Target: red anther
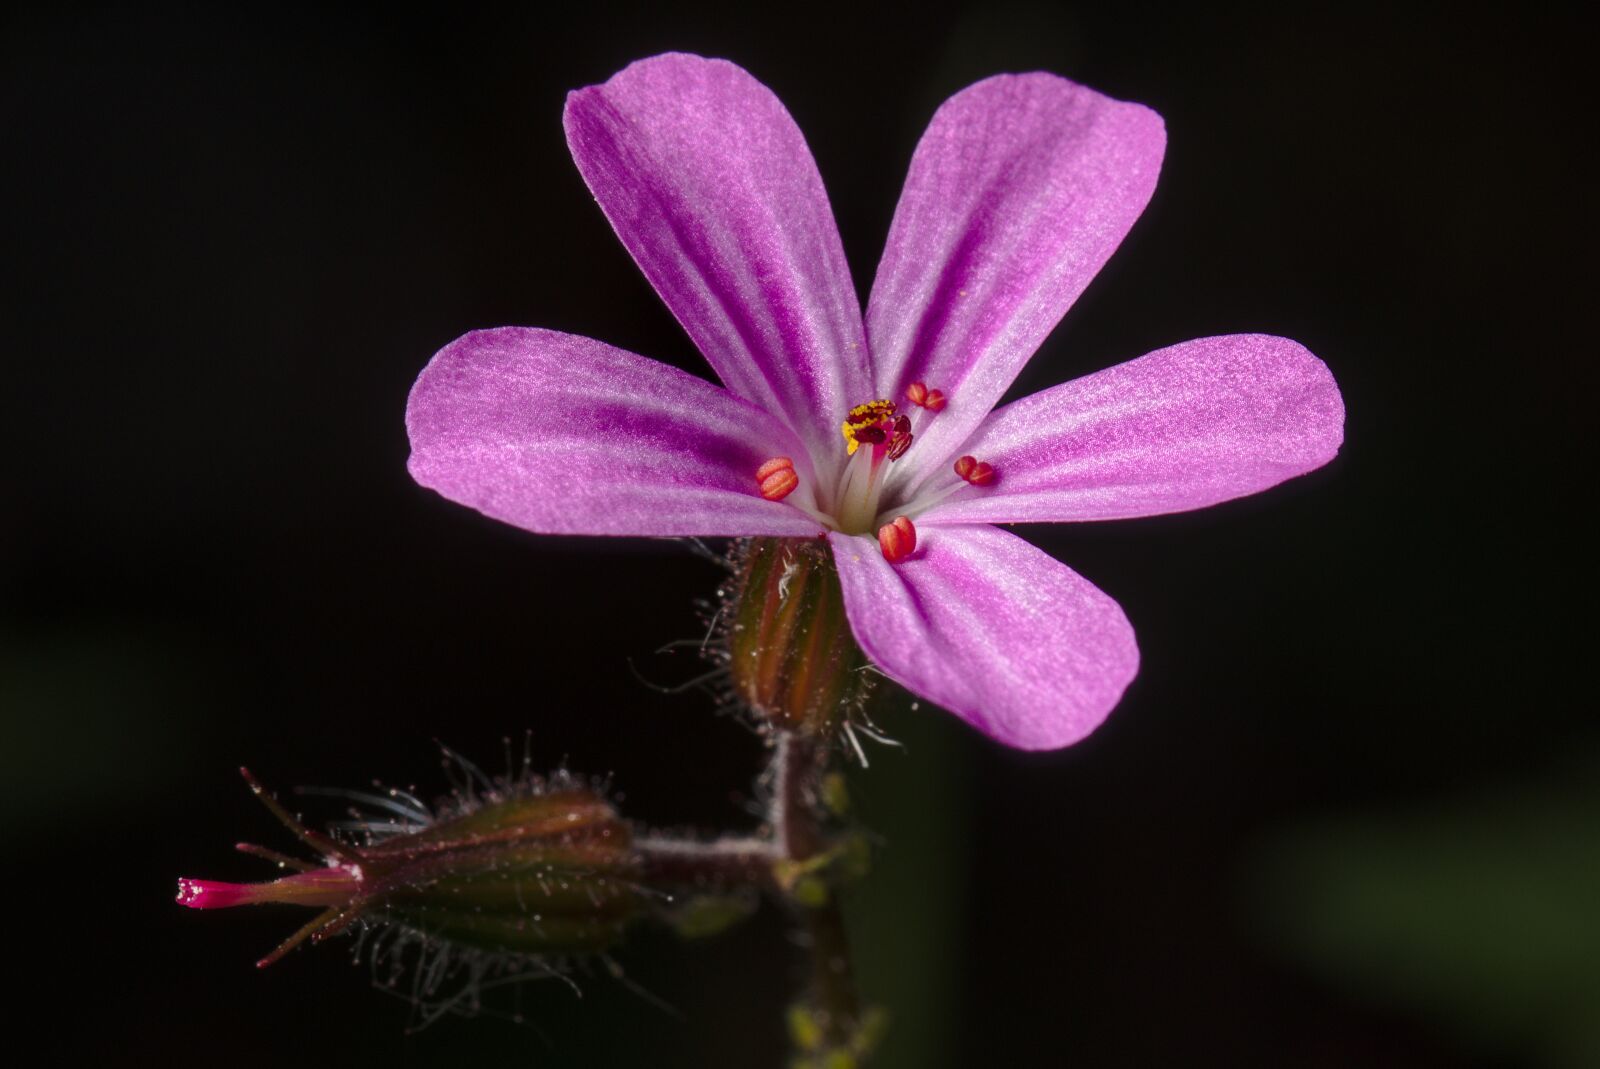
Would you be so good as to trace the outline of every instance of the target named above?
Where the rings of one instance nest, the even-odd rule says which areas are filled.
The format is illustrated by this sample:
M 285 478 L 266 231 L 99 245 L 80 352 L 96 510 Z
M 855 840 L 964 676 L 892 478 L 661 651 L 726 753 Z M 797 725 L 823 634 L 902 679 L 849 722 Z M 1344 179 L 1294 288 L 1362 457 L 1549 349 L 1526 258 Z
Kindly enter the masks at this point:
M 972 485 L 982 486 L 990 484 L 994 478 L 994 469 L 988 463 L 978 461 L 970 455 L 963 455 L 954 463 L 954 469 L 957 475 Z
M 888 460 L 893 461 L 899 459 L 906 451 L 912 442 L 911 425 L 908 417 L 902 415 L 896 418 L 886 454 Z
M 879 529 L 878 536 L 881 550 L 886 560 L 895 563 L 907 557 L 916 549 L 916 532 L 911 520 L 904 516 L 900 516 Z
M 906 396 L 912 403 L 931 412 L 937 412 L 943 409 L 947 402 L 945 395 L 939 389 L 929 389 L 922 381 L 912 383 L 907 389 Z
M 790 457 L 775 457 L 767 461 L 757 470 L 756 475 L 761 496 L 765 499 L 775 501 L 783 499 L 798 486 L 799 480 Z
M 888 435 L 881 427 L 875 426 L 858 428 L 855 432 L 856 442 L 873 445 L 880 444 L 887 440 Z
M 757 482 L 763 482 L 774 473 L 786 469 L 793 470 L 793 462 L 791 458 L 784 456 L 780 456 L 769 459 L 760 466 L 755 474 Z

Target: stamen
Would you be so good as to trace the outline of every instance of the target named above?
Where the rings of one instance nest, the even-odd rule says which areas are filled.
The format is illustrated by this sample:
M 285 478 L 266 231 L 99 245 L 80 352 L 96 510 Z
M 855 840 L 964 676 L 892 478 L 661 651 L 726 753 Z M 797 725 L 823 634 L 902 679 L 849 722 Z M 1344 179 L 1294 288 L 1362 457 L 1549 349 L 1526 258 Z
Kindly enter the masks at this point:
M 993 482 L 995 475 L 993 467 L 987 463 L 978 461 L 971 455 L 963 455 L 954 464 L 955 473 L 966 482 L 976 486 L 986 486 Z
M 909 447 L 912 441 L 911 424 L 908 416 L 900 415 L 895 422 L 886 455 L 888 460 L 894 461 L 900 458 Z
M 798 476 L 794 468 L 792 459 L 788 457 L 774 457 L 765 462 L 756 472 L 760 495 L 767 500 L 776 501 L 781 500 L 794 491 L 799 484 Z
M 935 413 L 943 409 L 947 403 L 945 395 L 939 389 L 929 389 L 921 380 L 913 383 L 907 388 L 906 396 L 913 404 Z
M 861 452 L 847 463 L 838 494 L 835 515 L 839 528 L 854 533 L 864 533 L 870 530 L 873 519 L 877 513 L 877 495 L 878 481 L 875 476 L 879 466 L 874 461 L 875 448 Z
M 910 555 L 916 548 L 916 532 L 912 521 L 904 516 L 898 516 L 892 522 L 881 527 L 878 532 L 878 537 L 883 556 L 891 563 L 896 563 Z
M 888 479 L 883 475 L 883 460 L 894 461 L 903 456 L 912 443 L 912 422 L 909 416 L 896 413 L 896 403 L 885 398 L 852 407 L 841 427 L 852 459 L 846 464 L 833 502 L 834 527 L 848 533 L 868 533 L 876 526 L 880 511 L 879 502 Z M 864 451 L 859 450 L 863 444 L 871 447 Z

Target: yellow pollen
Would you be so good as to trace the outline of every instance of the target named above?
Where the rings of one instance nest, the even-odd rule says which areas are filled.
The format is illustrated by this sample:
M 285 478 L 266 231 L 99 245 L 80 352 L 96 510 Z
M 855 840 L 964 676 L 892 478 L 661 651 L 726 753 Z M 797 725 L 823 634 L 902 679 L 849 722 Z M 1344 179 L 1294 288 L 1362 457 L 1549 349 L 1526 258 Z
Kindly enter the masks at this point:
M 877 426 L 893 416 L 896 406 L 892 400 L 880 399 L 855 406 L 851 409 L 842 425 L 842 433 L 847 443 L 847 453 L 853 456 L 861 444 L 857 436 L 860 431 Z

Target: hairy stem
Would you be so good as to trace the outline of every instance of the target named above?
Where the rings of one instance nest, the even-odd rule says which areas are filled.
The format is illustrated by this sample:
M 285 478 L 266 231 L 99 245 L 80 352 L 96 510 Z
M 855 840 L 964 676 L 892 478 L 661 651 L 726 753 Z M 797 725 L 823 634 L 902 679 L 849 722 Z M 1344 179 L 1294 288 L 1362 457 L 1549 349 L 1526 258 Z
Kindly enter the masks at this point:
M 778 731 L 772 767 L 772 826 L 775 841 L 783 859 L 804 862 L 822 849 L 821 829 L 816 818 L 816 790 L 824 765 L 827 750 L 814 738 L 798 732 Z
M 773 844 L 763 839 L 726 837 L 709 841 L 652 836 L 634 839 L 633 850 L 640 863 L 644 882 L 654 885 L 671 884 L 704 888 L 729 888 L 743 886 L 771 887 L 774 880 L 773 865 L 781 856 Z
M 829 754 L 825 743 L 812 734 L 779 730 L 773 763 L 772 820 L 775 841 L 784 861 L 803 863 L 822 851 L 825 844 L 818 817 L 817 788 Z M 828 1044 L 840 1047 L 849 1046 L 860 1023 L 861 1012 L 852 969 L 847 936 L 836 894 L 829 893 L 820 904 L 793 903 L 802 923 L 812 965 L 811 994 Z

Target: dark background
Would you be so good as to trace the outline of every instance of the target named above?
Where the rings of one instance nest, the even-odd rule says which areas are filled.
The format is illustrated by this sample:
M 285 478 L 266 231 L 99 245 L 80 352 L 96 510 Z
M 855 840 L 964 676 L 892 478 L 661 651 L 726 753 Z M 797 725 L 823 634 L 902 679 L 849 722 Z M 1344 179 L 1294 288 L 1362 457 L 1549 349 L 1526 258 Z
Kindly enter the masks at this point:
M 759 743 L 698 693 L 655 694 L 703 667 L 657 647 L 694 636 L 717 571 L 678 543 L 540 538 L 493 523 L 411 484 L 401 415 L 411 381 L 437 347 L 473 327 L 528 323 L 582 333 L 705 372 L 612 235 L 569 161 L 559 123 L 563 94 L 661 50 L 731 57 L 775 89 L 806 132 L 830 190 L 858 288 L 868 288 L 914 141 L 941 98 L 991 72 L 1046 68 L 1162 112 L 1171 138 L 1160 190 L 1131 237 L 1018 382 L 1024 393 L 1192 336 L 1262 330 L 1300 339 L 1333 368 L 1348 404 L 1347 446 L 1328 468 L 1262 496 L 1187 516 L 1023 532 L 1118 598 L 1139 631 L 1143 672 L 1103 730 L 1063 753 L 1012 754 L 927 706 L 885 717 L 907 754 L 877 748 L 854 793 L 887 845 L 851 907 L 865 987 L 896 1014 L 882 1066 L 1058 1065 L 1560 1066 L 1600 1064 L 1600 732 L 1569 682 L 1590 667 L 1593 576 L 1574 516 L 1595 479 L 1588 459 L 1593 351 L 1572 330 L 1588 292 L 1589 119 L 1577 109 L 1576 28 L 1458 6 L 1405 16 L 1335 6 L 1243 14 L 1104 4 L 663 10 L 587 4 L 566 15 L 460 11 L 404 16 L 277 6 L 10 14 L 0 26 L 5 362 L 0 539 L 0 785 L 6 860 L 12 1043 L 37 1040 L 62 1064 L 771 1066 L 783 1055 L 782 1007 L 801 965 L 775 914 L 703 945 L 647 933 L 616 958 L 670 1013 L 595 968 L 579 998 L 555 982 L 519 992 L 530 1025 L 448 1019 L 407 1037 L 408 1005 L 375 992 L 339 945 L 301 952 L 261 974 L 250 963 L 300 919 L 290 911 L 186 912 L 170 901 L 176 875 L 254 878 L 262 869 L 229 849 L 237 838 L 289 845 L 233 774 L 246 761 L 271 784 L 444 784 L 433 738 L 496 764 L 503 736 L 531 729 L 540 761 L 613 776 L 634 816 L 657 825 L 745 825 Z

